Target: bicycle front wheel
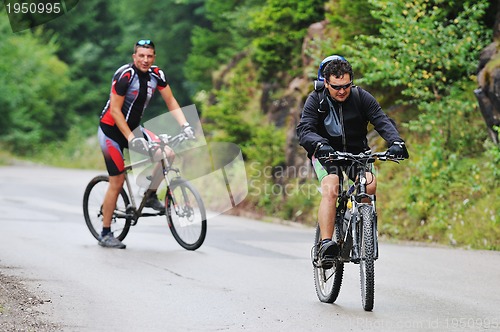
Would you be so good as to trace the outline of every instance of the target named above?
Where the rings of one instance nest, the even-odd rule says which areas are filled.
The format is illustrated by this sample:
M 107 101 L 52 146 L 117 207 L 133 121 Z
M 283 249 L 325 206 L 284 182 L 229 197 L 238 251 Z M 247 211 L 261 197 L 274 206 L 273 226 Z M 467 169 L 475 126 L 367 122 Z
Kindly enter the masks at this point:
M 343 276 L 344 266 L 343 262 L 336 260 L 334 266 L 329 269 L 325 269 L 318 265 L 319 261 L 318 254 L 320 240 L 320 230 L 319 225 L 316 228 L 315 238 L 313 250 L 313 269 L 316 293 L 320 301 L 326 303 L 333 303 L 337 298 L 340 291 Z M 336 232 L 337 242 L 339 237 L 338 232 Z
M 167 220 L 171 231 L 176 241 L 184 248 L 188 250 L 196 250 L 203 244 L 207 230 L 206 213 L 204 205 L 200 195 L 194 187 L 187 180 L 174 180 L 167 191 L 165 206 L 167 207 Z
M 109 177 L 105 175 L 99 175 L 92 179 L 87 186 L 84 193 L 83 204 L 83 209 L 85 221 L 92 235 L 98 240 L 100 240 L 101 236 L 100 232 L 102 228 L 102 206 L 107 189 L 109 185 Z M 121 241 L 125 238 L 129 231 L 131 220 L 126 218 L 126 209 L 130 201 L 124 189 L 122 189 L 118 198 L 116 208 L 113 214 L 111 226 L 111 230 L 116 238 L 117 238 Z
M 362 304 L 365 311 L 372 311 L 374 304 L 374 249 L 375 245 L 374 240 L 374 228 L 373 230 L 374 215 L 373 206 L 365 204 L 367 205 L 360 205 L 359 212 L 362 219 L 362 230 L 360 233 L 361 241 L 359 242 L 361 251 L 360 270 Z

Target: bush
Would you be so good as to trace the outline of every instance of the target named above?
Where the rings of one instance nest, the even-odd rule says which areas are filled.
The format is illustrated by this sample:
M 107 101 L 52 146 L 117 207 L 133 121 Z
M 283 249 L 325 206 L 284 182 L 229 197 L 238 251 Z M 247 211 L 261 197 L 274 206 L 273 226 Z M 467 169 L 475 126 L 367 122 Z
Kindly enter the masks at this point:
M 67 89 L 70 85 L 68 66 L 59 60 L 55 54 L 57 47 L 53 42 L 43 44 L 39 35 L 41 31 L 14 34 L 10 34 L 6 15 L 0 15 L 0 33 L 4 36 L 0 41 L 0 84 L 1 88 L 0 95 L 1 112 L 0 121 L 3 135 L 0 140 L 6 143 L 10 150 L 21 155 L 29 154 L 47 142 L 64 139 L 74 115 L 72 111 L 63 106 L 68 102 Z

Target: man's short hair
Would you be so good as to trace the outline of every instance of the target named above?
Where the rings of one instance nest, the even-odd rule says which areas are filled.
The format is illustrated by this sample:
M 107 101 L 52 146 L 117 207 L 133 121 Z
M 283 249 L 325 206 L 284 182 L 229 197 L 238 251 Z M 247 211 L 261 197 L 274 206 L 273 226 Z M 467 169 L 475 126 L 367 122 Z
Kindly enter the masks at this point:
M 152 40 L 148 40 L 142 39 L 144 40 L 140 40 L 135 44 L 134 49 L 134 53 L 136 53 L 138 48 L 140 47 L 145 48 L 151 48 L 155 53 L 155 45 Z
M 333 77 L 339 78 L 345 75 L 345 74 L 349 74 L 350 76 L 350 80 L 353 80 L 353 71 L 351 66 L 349 62 L 345 60 L 335 59 L 328 63 L 326 67 L 325 67 L 323 71 L 323 75 L 328 82 L 329 79 L 331 75 L 335 76 Z

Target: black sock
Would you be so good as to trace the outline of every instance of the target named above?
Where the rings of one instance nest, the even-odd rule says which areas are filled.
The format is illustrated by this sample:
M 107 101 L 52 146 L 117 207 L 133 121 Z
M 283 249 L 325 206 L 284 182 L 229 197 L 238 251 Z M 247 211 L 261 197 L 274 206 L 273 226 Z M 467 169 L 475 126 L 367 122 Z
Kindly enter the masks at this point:
M 107 234 L 111 233 L 111 227 L 103 227 L 101 234 L 102 237 L 106 236 Z

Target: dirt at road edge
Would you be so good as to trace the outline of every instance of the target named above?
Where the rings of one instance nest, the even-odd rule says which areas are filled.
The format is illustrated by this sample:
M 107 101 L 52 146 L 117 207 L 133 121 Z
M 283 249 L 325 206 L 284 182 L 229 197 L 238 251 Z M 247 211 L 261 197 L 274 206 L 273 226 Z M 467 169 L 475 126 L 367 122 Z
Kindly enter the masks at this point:
M 39 310 L 40 306 L 51 304 L 51 299 L 41 299 L 28 290 L 21 278 L 7 275 L 0 270 L 0 332 L 14 331 L 19 332 L 24 331 L 51 332 L 62 331 L 61 326 L 53 323 L 49 322 L 49 317 L 44 313 Z M 0 266 L 0 269 L 5 269 L 5 267 Z

